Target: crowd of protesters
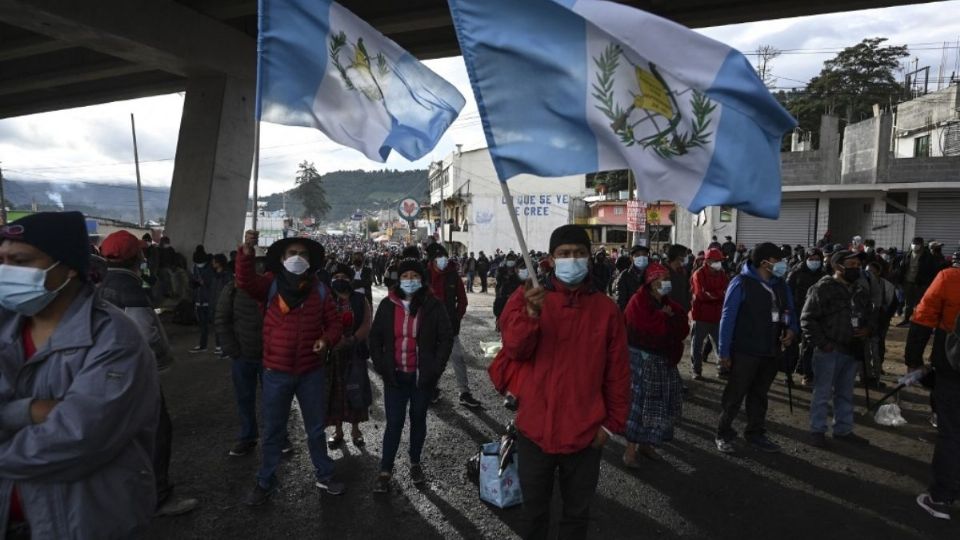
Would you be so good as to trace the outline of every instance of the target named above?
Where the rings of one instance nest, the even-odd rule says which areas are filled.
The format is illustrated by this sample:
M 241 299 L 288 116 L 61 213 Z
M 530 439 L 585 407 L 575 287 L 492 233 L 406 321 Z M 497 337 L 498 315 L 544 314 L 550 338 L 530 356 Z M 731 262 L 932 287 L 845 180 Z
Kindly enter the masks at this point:
M 385 427 L 374 493 L 389 492 L 404 427 L 409 419 L 408 475 L 414 485 L 426 482 L 427 409 L 440 400 L 439 381 L 451 363 L 461 406 L 476 408 L 459 335 L 471 296 L 494 290 L 493 312 L 503 345 L 489 372 L 494 386 L 515 412 L 525 538 L 547 538 L 556 472 L 561 471 L 561 535 L 574 539 L 586 536 L 591 502 L 599 481 L 602 449 L 612 434 L 627 438 L 623 465 L 640 469 L 643 460 L 661 460 L 657 448 L 673 438 L 688 390 L 678 368 L 689 346 L 694 380 L 704 379 L 711 354 L 725 383 L 715 437 L 718 452 L 739 452 L 734 421 L 746 404 L 745 440 L 755 451 L 778 452 L 781 446 L 766 431 L 767 394 L 779 371 L 811 388 L 809 445 L 870 444 L 853 430 L 853 392 L 858 374 L 863 385 L 881 388 L 889 325 L 909 327 L 905 360 L 912 378 L 932 387 L 937 439 L 931 487 L 916 500 L 929 514 L 946 520 L 960 488 L 960 347 L 952 341 L 960 308 L 960 249 L 948 260 L 939 245 L 916 238 L 909 250 L 883 249 L 857 236 L 840 246 L 826 237 L 816 246 L 741 245 L 729 237 L 696 254 L 682 245 L 594 251 L 586 230 L 570 224 L 553 231 L 547 252 L 531 252 L 534 269 L 517 252 L 451 254 L 439 243 L 388 250 L 352 235 L 283 238 L 258 255 L 258 233 L 249 230 L 235 252 L 214 255 L 197 245 L 190 269 L 165 236 L 159 243 L 121 231 L 106 237 L 93 257 L 79 212 L 31 214 L 0 229 L 0 349 L 10 352 L 0 359 L 0 506 L 7 538 L 124 537 L 141 535 L 151 518 L 191 512 L 199 502 L 173 497 L 169 471 L 172 425 L 156 372 L 170 368 L 174 360 L 158 311 L 172 322 L 198 325 L 198 342 L 189 352 L 207 354 L 212 326 L 214 353 L 230 359 L 238 420 L 238 439 L 225 455 L 244 456 L 259 449 L 260 463 L 245 502 L 263 505 L 278 489 L 277 469 L 283 455 L 292 450 L 287 424 L 293 399 L 297 398 L 317 489 L 333 497 L 346 491 L 327 448 L 365 445 L 363 426 L 375 406 L 368 366 L 382 379 Z M 387 296 L 374 306 L 373 288 L 384 285 Z M 932 338 L 932 367 L 922 360 Z

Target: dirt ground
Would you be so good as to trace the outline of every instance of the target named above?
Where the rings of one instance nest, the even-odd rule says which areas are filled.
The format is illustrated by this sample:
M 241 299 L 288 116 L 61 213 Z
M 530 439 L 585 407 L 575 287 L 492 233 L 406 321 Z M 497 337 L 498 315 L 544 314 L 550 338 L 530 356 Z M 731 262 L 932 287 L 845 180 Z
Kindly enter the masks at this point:
M 457 405 L 452 369 L 443 378 L 444 399 L 430 411 L 424 467 L 430 482 L 420 489 L 410 484 L 405 461 L 406 435 L 398 457 L 394 488 L 388 496 L 371 494 L 384 431 L 380 381 L 371 371 L 375 399 L 370 421 L 362 426 L 368 447 L 360 451 L 351 445 L 330 452 L 349 491 L 343 497 L 320 496 L 314 486 L 299 413 L 294 409 L 289 429 L 297 451 L 280 466 L 281 490 L 265 505 L 251 509 L 241 502 L 253 486 L 258 454 L 235 458 L 227 455 L 239 429 L 228 362 L 209 353 L 187 354 L 196 341 L 195 327 L 168 326 L 179 362 L 161 377 L 174 426 L 174 451 L 171 472 L 177 495 L 199 498 L 201 507 L 189 515 L 154 520 L 149 539 L 319 538 L 348 539 L 516 538 L 519 508 L 500 511 L 479 501 L 476 484 L 467 479 L 465 463 L 481 444 L 495 439 L 511 417 L 489 382 L 479 343 L 498 340 L 493 321 L 491 295 L 472 294 L 462 333 L 473 393 L 485 406 L 476 412 Z M 591 538 L 842 539 L 860 538 L 907 539 L 947 539 L 960 537 L 958 525 L 932 519 L 915 505 L 914 497 L 927 486 L 935 432 L 928 422 L 928 396 L 924 390 L 904 390 L 901 402 L 908 425 L 897 428 L 880 427 L 864 415 L 863 389 L 857 389 L 857 432 L 873 441 L 870 447 L 853 447 L 837 443 L 821 451 L 803 443 L 808 429 L 810 390 L 795 388 L 793 415 L 788 410 L 787 389 L 781 376 L 770 391 L 769 429 L 785 450 L 780 454 L 763 454 L 744 447 L 731 457 L 716 452 L 713 441 L 723 384 L 717 377 L 714 363 L 705 368 L 706 381 L 690 381 L 690 362 L 685 358 L 681 371 L 690 388 L 675 441 L 663 447 L 664 463 L 646 462 L 639 472 L 622 466 L 623 439 L 613 439 L 605 450 L 600 483 L 592 511 Z M 902 372 L 904 330 L 892 329 L 885 381 L 890 385 Z M 375 288 L 376 301 L 384 295 L 383 288 Z

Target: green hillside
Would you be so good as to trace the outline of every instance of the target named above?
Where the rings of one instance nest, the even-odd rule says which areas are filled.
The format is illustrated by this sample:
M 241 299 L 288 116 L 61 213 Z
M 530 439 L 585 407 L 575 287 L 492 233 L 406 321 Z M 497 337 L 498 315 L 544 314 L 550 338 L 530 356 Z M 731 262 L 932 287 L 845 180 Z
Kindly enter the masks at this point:
M 402 171 L 394 170 L 368 171 L 353 170 L 332 172 L 322 176 L 322 182 L 331 210 L 323 220 L 333 222 L 348 218 L 356 209 L 367 210 L 377 209 L 394 204 L 401 199 L 410 196 L 421 200 L 427 192 L 427 170 Z M 292 194 L 292 190 L 287 192 L 286 203 L 288 215 L 299 216 L 303 213 L 303 206 Z M 280 210 L 283 205 L 283 194 L 277 193 L 260 199 L 267 201 L 267 211 Z

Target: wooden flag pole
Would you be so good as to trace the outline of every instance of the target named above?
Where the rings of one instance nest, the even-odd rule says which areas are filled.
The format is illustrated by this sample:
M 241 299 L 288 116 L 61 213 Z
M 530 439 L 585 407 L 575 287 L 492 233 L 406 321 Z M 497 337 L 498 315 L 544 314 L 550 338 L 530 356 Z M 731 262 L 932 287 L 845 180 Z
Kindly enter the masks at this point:
M 538 274 L 537 268 L 533 263 L 522 232 L 512 196 L 506 181 L 500 182 L 502 192 L 507 205 L 513 227 L 519 243 L 522 256 L 528 270 L 529 275 L 533 282 L 533 287 L 539 287 L 539 282 L 536 278 Z
M 255 145 L 253 159 L 253 199 L 252 222 L 252 230 L 256 231 L 258 223 L 258 182 L 259 172 L 260 150 L 260 121 L 258 116 L 255 120 L 254 133 Z

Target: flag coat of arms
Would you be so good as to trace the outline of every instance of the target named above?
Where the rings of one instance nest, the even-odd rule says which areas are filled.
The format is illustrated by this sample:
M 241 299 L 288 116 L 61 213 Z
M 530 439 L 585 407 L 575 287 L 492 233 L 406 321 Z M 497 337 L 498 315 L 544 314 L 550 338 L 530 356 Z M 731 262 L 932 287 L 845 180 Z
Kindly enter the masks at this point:
M 357 149 L 372 160 L 384 162 L 393 150 L 411 161 L 419 159 L 432 150 L 466 103 L 455 87 L 436 74 L 399 46 L 339 4 L 330 0 L 259 0 L 259 14 L 257 119 L 273 123 L 317 128 L 338 143 Z
M 635 172 L 640 200 L 672 200 L 697 213 L 709 205 L 730 205 L 764 217 L 777 218 L 780 204 L 780 146 L 782 135 L 797 123 L 775 100 L 742 53 L 675 23 L 631 7 L 599 0 L 448 0 L 496 169 L 501 182 L 522 173 L 551 177 L 627 168 Z

